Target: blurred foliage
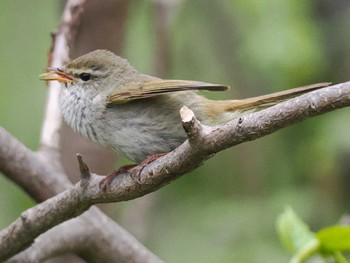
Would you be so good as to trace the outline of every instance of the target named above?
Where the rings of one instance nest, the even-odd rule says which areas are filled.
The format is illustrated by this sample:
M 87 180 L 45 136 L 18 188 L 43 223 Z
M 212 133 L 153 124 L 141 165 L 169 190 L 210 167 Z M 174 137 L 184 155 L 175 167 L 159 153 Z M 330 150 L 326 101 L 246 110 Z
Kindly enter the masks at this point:
M 333 224 L 348 208 L 347 200 L 350 171 L 348 167 L 350 139 L 348 133 L 350 124 L 348 120 L 349 109 L 344 109 L 299 124 L 258 140 L 241 145 L 218 154 L 193 173 L 182 178 L 157 192 L 157 198 L 150 211 L 147 226 L 148 234 L 143 243 L 167 262 L 286 262 L 288 257 L 279 244 L 273 223 L 280 210 L 287 204 L 293 205 L 313 228 Z M 248 1 L 210 0 L 184 0 L 173 6 L 167 32 L 170 39 L 171 68 L 166 77 L 181 79 L 192 79 L 229 84 L 233 88 L 227 93 L 204 93 L 209 97 L 217 99 L 254 96 L 315 82 L 331 81 L 335 83 L 348 80 L 350 39 L 347 31 L 350 15 L 350 2 L 344 1 L 288 0 Z M 50 32 L 57 27 L 59 19 L 58 1 L 0 1 L 1 38 L 0 43 L 0 124 L 20 140 L 33 149 L 37 148 L 44 108 L 46 91 L 43 83 L 38 81 L 38 75 L 46 64 L 46 56 L 51 42 Z M 127 27 L 127 37 L 123 54 L 139 70 L 146 73 L 153 73 L 156 54 L 155 19 L 156 1 L 140 0 L 132 1 Z M 1 177 L 0 188 L 0 226 L 5 227 L 27 207 L 33 204 L 22 191 Z M 120 211 L 127 211 L 136 201 L 116 205 Z
M 308 225 L 301 220 L 291 207 L 287 207 L 283 213 L 278 216 L 276 226 L 281 241 L 288 250 L 294 254 L 289 263 L 299 263 L 306 262 L 311 257 L 315 257 L 316 255 L 323 258 L 323 262 L 328 262 L 345 263 L 349 262 L 345 257 L 344 252 L 348 252 L 350 249 L 350 227 L 345 225 L 336 225 L 329 227 L 323 228 L 316 233 L 310 231 Z

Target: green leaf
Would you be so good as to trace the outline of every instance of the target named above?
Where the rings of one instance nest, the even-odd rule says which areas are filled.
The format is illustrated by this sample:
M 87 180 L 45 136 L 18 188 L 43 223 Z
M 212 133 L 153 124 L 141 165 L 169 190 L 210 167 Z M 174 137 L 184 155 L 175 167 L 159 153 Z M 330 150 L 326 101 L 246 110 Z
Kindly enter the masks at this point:
M 314 244 L 315 237 L 314 233 L 310 231 L 309 227 L 302 221 L 290 207 L 286 207 L 285 211 L 277 218 L 277 230 L 280 239 L 283 245 L 289 250 L 293 253 L 295 253 L 299 251 L 307 245 L 311 243 Z
M 293 257 L 290 262 L 291 263 L 298 263 L 303 262 L 310 257 L 319 250 L 319 246 L 320 246 L 319 242 L 316 238 L 312 238 L 314 239 L 311 239 L 300 249 L 298 251 Z
M 326 228 L 325 228 L 319 231 L 316 235 L 317 238 L 320 242 L 322 252 L 323 251 L 328 253 L 329 252 L 334 252 L 332 253 L 339 251 L 350 250 L 350 226 L 345 226 L 338 225 Z

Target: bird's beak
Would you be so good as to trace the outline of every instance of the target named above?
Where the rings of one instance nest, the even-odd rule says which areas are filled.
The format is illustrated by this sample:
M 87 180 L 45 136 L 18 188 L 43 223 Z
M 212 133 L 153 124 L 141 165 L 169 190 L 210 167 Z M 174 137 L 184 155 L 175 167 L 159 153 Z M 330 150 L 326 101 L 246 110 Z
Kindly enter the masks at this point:
M 46 68 L 43 70 L 48 71 L 45 73 L 40 75 L 39 77 L 41 80 L 52 81 L 54 80 L 65 83 L 66 84 L 75 82 L 74 78 L 65 73 L 61 70 L 58 68 Z

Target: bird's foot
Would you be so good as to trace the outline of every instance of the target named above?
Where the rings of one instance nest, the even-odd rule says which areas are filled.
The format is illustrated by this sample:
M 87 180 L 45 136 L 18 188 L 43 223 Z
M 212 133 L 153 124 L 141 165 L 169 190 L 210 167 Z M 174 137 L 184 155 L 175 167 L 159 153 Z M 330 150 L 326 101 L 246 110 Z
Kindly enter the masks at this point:
M 114 178 L 121 174 L 126 173 L 131 169 L 138 165 L 136 164 L 132 164 L 128 165 L 125 165 L 121 167 L 117 170 L 114 171 L 106 176 L 99 184 L 99 186 L 102 191 L 106 191 L 110 186 L 110 185 Z
M 138 165 L 135 168 L 134 166 L 130 172 L 130 175 L 134 181 L 135 181 L 139 184 L 141 184 L 140 175 L 144 168 L 149 164 L 153 162 L 163 156 L 167 154 L 165 153 L 157 153 L 159 154 L 154 154 L 149 156 Z
M 132 179 L 139 184 L 141 184 L 140 175 L 144 168 L 149 164 L 153 162 L 159 158 L 165 155 L 167 153 L 160 153 L 158 154 L 154 154 L 149 156 L 143 161 L 139 164 L 135 164 L 125 165 L 114 171 L 105 177 L 99 184 L 100 189 L 103 191 L 107 191 L 115 177 L 116 177 L 121 174 L 129 172 Z

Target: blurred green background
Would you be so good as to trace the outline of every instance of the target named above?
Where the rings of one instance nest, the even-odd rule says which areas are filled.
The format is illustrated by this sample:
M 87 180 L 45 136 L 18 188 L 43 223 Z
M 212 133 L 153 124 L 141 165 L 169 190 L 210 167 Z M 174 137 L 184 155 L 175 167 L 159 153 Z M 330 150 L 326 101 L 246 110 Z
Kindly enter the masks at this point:
M 307 121 L 258 140 L 243 144 L 218 154 L 192 173 L 159 190 L 154 196 L 143 221 L 143 235 L 138 237 L 149 248 L 167 262 L 286 262 L 290 256 L 280 245 L 275 229 L 275 219 L 288 203 L 315 229 L 336 223 L 342 215 L 348 213 L 350 170 L 348 163 L 350 158 L 349 109 L 343 109 Z M 336 83 L 347 81 L 350 70 L 350 36 L 348 30 L 350 22 L 350 1 L 304 0 L 233 1 L 225 0 L 182 0 L 174 4 L 168 26 L 170 58 L 170 66 L 164 77 L 178 79 L 191 79 L 231 85 L 231 91 L 224 93 L 204 93 L 210 98 L 240 98 L 258 95 L 312 83 L 329 81 Z M 44 84 L 37 79 L 46 64 L 47 53 L 51 43 L 50 32 L 58 26 L 60 13 L 59 1 L 15 1 L 0 1 L 0 125 L 32 149 L 37 150 L 47 91 Z M 154 23 L 155 1 L 131 1 L 126 29 L 127 35 L 123 54 L 140 71 L 153 74 L 155 70 L 153 61 L 156 51 Z M 35 204 L 22 190 L 2 176 L 0 180 L 0 227 L 4 228 L 24 210 Z M 113 205 L 118 211 L 121 224 L 126 221 L 123 212 L 127 213 L 136 201 Z

